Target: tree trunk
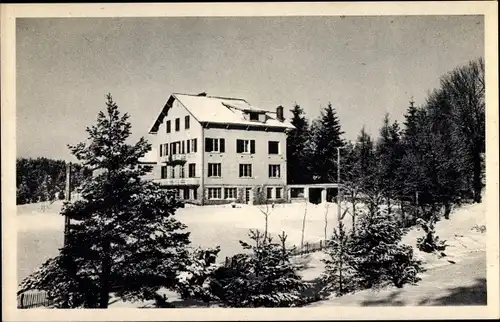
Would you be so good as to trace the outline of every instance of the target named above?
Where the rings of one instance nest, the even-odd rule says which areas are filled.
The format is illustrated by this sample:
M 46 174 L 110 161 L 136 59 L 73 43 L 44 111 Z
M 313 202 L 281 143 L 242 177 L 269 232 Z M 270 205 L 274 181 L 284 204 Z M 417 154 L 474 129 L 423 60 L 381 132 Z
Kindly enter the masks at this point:
M 451 212 L 451 204 L 447 201 L 445 201 L 444 206 L 444 217 L 445 219 L 449 219 L 449 216 Z
M 108 308 L 109 298 L 109 287 L 110 265 L 110 245 L 109 241 L 104 241 L 103 249 L 102 268 L 100 279 L 99 305 L 99 308 Z
M 481 197 L 482 184 L 481 179 L 481 174 L 482 170 L 481 165 L 481 155 L 479 151 L 478 150 L 474 150 L 473 155 L 473 182 L 474 200 L 476 203 L 480 203 L 482 198 Z
M 352 235 L 355 236 L 356 230 L 356 205 L 353 198 L 352 209 L 353 210 L 352 217 Z

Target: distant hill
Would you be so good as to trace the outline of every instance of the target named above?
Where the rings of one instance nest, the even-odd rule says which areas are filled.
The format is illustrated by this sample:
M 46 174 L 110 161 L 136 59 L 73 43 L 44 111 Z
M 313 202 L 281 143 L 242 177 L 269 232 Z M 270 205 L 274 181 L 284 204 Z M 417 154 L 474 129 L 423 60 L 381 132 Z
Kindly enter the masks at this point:
M 23 204 L 48 201 L 64 199 L 66 176 L 66 165 L 64 160 L 56 160 L 42 157 L 40 158 L 18 158 L 16 161 L 16 204 Z M 73 164 L 72 167 L 71 185 L 73 190 L 81 184 L 84 179 L 91 176 L 91 171 L 79 164 Z

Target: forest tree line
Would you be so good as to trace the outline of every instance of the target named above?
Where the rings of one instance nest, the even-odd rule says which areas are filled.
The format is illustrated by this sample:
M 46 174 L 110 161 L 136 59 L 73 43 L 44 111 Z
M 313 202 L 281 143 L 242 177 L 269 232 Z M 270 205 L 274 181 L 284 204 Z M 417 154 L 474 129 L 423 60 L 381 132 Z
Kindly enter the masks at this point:
M 330 104 L 322 110 L 319 118 L 310 122 L 306 117 L 302 108 L 297 104 L 291 109 L 292 123 L 297 129 L 288 136 L 287 151 L 288 184 L 297 184 L 337 182 L 337 147 L 341 147 L 340 151 L 341 165 L 341 183 L 345 184 L 344 194 L 351 197 L 361 192 L 377 192 L 386 203 L 412 201 L 433 208 L 444 206 L 448 212 L 452 204 L 465 200 L 481 201 L 481 192 L 483 187 L 485 142 L 485 94 L 484 63 L 482 59 L 477 59 L 455 69 L 440 77 L 440 86 L 429 93 L 425 101 L 419 107 L 410 101 L 402 124 L 391 120 L 387 113 L 382 120 L 378 138 L 373 138 L 362 127 L 355 142 L 348 142 L 342 137 L 344 133 L 334 108 Z
M 66 164 L 64 160 L 56 160 L 43 157 L 37 158 L 17 158 L 16 163 L 16 204 L 22 204 L 49 201 L 51 201 L 65 198 L 66 172 Z M 80 185 L 85 178 L 91 175 L 91 172 L 79 164 L 72 164 L 71 183 L 72 190 Z

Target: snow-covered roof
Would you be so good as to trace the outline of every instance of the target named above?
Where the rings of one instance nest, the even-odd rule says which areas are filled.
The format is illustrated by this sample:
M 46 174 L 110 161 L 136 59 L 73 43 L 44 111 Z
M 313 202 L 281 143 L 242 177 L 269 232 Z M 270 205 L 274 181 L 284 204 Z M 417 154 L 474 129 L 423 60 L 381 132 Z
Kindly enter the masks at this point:
M 164 117 L 168 112 L 168 108 L 172 104 L 174 99 L 178 100 L 193 116 L 198 122 L 204 122 L 226 124 L 233 124 L 271 127 L 287 129 L 293 129 L 294 127 L 289 121 L 285 120 L 281 121 L 276 118 L 276 112 L 272 112 L 268 110 L 253 106 L 243 99 L 208 96 L 202 96 L 186 94 L 174 93 L 169 99 L 162 112 L 158 117 L 150 132 L 156 132 Z M 266 115 L 264 122 L 251 121 L 244 116 L 248 112 L 254 112 Z

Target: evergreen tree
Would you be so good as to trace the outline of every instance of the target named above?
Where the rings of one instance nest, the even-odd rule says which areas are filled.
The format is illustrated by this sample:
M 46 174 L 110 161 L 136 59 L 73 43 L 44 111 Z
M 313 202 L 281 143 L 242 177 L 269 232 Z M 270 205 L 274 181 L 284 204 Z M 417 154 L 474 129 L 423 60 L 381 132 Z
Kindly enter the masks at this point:
M 383 194 L 387 201 L 389 212 L 391 211 L 391 200 L 395 199 L 400 193 L 402 186 L 401 180 L 398 177 L 398 173 L 400 168 L 403 155 L 403 148 L 400 139 L 400 130 L 399 125 L 396 120 L 391 126 L 388 114 L 386 114 L 384 118 L 383 125 L 380 131 L 380 137 L 377 143 L 378 174 L 377 177 L 378 188 Z
M 424 135 L 426 132 L 425 128 L 426 118 L 425 111 L 416 107 L 411 100 L 405 119 L 403 133 L 401 141 L 402 145 L 403 153 L 401 160 L 400 169 L 398 172 L 398 181 L 402 183 L 400 192 L 405 199 L 410 198 L 414 201 L 414 205 L 416 205 L 416 198 L 417 194 L 422 194 L 425 190 L 426 186 L 425 179 L 424 154 L 425 150 L 426 140 L 427 139 Z
M 352 265 L 354 259 L 351 253 L 351 236 L 348 235 L 343 224 L 340 220 L 339 225 L 334 231 L 332 237 L 328 242 L 324 252 L 328 257 L 322 260 L 325 265 L 325 270 L 322 275 L 322 279 L 325 285 L 321 291 L 324 295 L 335 294 L 336 296 L 340 296 L 350 292 L 356 290 L 357 286 L 356 276 L 357 272 Z
M 311 176 L 309 172 L 310 153 L 311 151 L 309 144 L 310 131 L 308 121 L 304 115 L 303 109 L 296 103 L 291 111 L 292 115 L 291 123 L 296 127 L 287 137 L 287 181 L 291 184 L 303 183 L 302 184 L 311 182 Z
M 216 272 L 212 282 L 212 292 L 226 307 L 288 307 L 300 305 L 304 303 L 302 292 L 305 288 L 305 284 L 297 273 L 297 268 L 290 261 L 292 250 L 285 249 L 284 244 L 274 243 L 270 237 L 256 231 L 250 230 L 249 238 L 254 242 L 254 246 L 240 240 L 241 247 L 251 252 L 233 256 L 230 267 L 223 267 Z
M 357 224 L 356 235 L 352 236 L 351 246 L 349 251 L 353 258 L 352 265 L 356 271 L 356 279 L 360 288 L 369 288 L 381 286 L 386 282 L 390 282 L 397 287 L 401 287 L 407 283 L 415 283 L 419 280 L 418 273 L 422 271 L 421 262 L 415 259 L 412 247 L 400 243 L 403 235 L 403 231 L 397 223 L 395 218 L 384 211 L 377 209 L 360 216 Z
M 321 111 L 321 117 L 313 123 L 313 159 L 311 165 L 313 170 L 314 180 L 317 182 L 337 182 L 337 147 L 342 147 L 345 143 L 341 136 L 345 133 L 341 130 L 341 126 L 335 110 L 329 102 L 327 107 Z
M 64 205 L 61 214 L 69 217 L 73 221 L 67 240 L 59 255 L 49 261 L 36 272 L 22 282 L 20 292 L 32 288 L 46 291 L 59 307 L 92 307 L 107 308 L 110 292 L 125 300 L 153 299 L 160 286 L 176 290 L 179 283 L 179 275 L 192 263 L 189 250 L 189 233 L 184 231 L 186 227 L 172 216 L 179 205 L 172 193 L 162 189 L 156 184 L 139 178 L 152 169 L 137 167 L 139 159 L 152 148 L 142 137 L 135 145 L 126 144 L 131 128 L 127 114 L 121 115 L 112 98 L 108 94 L 106 113 L 99 112 L 96 125 L 87 128 L 90 142 L 70 146 L 72 153 L 89 168 L 102 170 L 100 174 L 88 179 L 81 187 L 81 199 Z

